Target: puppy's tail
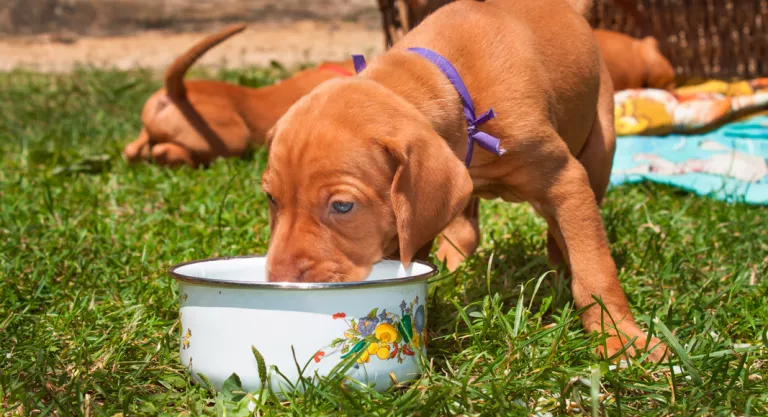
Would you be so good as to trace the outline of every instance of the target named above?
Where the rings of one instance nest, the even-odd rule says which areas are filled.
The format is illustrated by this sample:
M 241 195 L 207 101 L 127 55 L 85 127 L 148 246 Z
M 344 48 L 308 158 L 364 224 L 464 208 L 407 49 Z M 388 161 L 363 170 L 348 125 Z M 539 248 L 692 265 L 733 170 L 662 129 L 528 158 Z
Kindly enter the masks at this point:
M 594 2 L 593 0 L 567 0 L 571 5 L 580 15 L 585 16 L 592 7 Z
M 205 38 L 197 43 L 176 59 L 166 71 L 164 81 L 167 94 L 172 100 L 184 100 L 186 97 L 186 89 L 183 81 L 186 73 L 191 66 L 204 54 L 209 50 L 232 36 L 243 31 L 248 24 L 242 23 L 229 26 L 221 31 Z

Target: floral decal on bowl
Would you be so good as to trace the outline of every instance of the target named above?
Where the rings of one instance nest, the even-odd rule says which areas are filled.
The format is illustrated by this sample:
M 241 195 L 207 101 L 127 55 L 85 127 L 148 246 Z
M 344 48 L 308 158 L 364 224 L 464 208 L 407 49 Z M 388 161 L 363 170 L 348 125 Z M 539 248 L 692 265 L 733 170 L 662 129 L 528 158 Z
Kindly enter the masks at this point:
M 343 312 L 336 313 L 331 317 L 335 320 L 344 320 L 349 326 L 342 337 L 336 339 L 331 342 L 328 353 L 320 349 L 314 356 L 314 362 L 320 362 L 324 356 L 340 350 L 342 360 L 350 356 L 358 355 L 357 364 L 367 364 L 373 357 L 382 360 L 391 360 L 396 359 L 401 364 L 406 356 L 414 356 L 416 349 L 422 349 L 426 343 L 426 319 L 424 306 L 418 303 L 420 298 L 416 297 L 411 303 L 404 301 L 400 304 L 400 315 L 383 309 L 380 313 L 378 308 L 374 308 L 365 316 L 357 319 L 349 317 Z
M 189 348 L 190 344 L 189 339 L 190 341 L 191 335 L 192 337 L 191 329 L 188 328 L 186 334 L 182 336 L 181 340 L 181 344 L 182 350 L 185 350 Z

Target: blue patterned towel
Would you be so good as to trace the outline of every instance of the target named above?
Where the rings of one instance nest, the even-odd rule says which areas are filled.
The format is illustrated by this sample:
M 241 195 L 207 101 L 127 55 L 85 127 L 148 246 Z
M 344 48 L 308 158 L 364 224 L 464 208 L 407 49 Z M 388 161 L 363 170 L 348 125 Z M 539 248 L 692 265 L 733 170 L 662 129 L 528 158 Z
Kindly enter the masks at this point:
M 709 195 L 720 200 L 766 205 L 768 201 L 768 116 L 758 116 L 746 120 L 730 123 L 714 131 L 697 135 L 670 135 L 661 137 L 647 136 L 626 136 L 617 138 L 617 148 L 611 178 L 611 186 L 648 180 L 682 188 L 700 195 Z

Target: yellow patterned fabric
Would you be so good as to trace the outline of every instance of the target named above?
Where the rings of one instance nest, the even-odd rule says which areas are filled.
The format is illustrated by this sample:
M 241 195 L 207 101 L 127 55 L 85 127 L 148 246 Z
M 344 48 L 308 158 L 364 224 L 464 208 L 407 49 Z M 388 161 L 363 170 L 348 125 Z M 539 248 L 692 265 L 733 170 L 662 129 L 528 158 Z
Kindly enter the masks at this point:
M 759 114 L 768 107 L 768 77 L 753 80 L 728 83 L 723 81 L 711 80 L 697 85 L 681 87 L 673 91 L 653 89 L 638 89 L 621 91 L 615 94 L 615 127 L 617 136 L 638 135 L 661 135 L 675 133 L 700 132 L 718 127 L 721 123 L 734 118 L 747 118 Z

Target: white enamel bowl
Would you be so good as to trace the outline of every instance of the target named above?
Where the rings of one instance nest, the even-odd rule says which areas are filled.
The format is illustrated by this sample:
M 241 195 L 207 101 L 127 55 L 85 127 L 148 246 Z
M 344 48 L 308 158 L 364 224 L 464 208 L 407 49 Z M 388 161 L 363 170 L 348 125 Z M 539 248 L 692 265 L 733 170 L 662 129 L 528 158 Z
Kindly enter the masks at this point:
M 414 262 L 406 269 L 399 261 L 382 261 L 374 266 L 371 273 L 364 281 L 347 283 L 266 283 L 264 256 L 204 260 L 182 263 L 169 269 L 169 273 L 179 282 L 181 334 L 180 359 L 192 377 L 199 382 L 201 373 L 218 389 L 233 372 L 240 377 L 244 389 L 250 392 L 259 391 L 262 386 L 258 365 L 252 346 L 263 356 L 272 390 L 276 392 L 291 389 L 274 370 L 273 365 L 294 385 L 300 379 L 296 363 L 305 368 L 303 377 L 325 376 L 344 359 L 345 364 L 352 364 L 347 375 L 382 392 L 393 384 L 390 372 L 399 383 L 414 379 L 419 375 L 419 356 L 426 355 L 426 308 L 427 280 L 437 272 L 432 264 Z

